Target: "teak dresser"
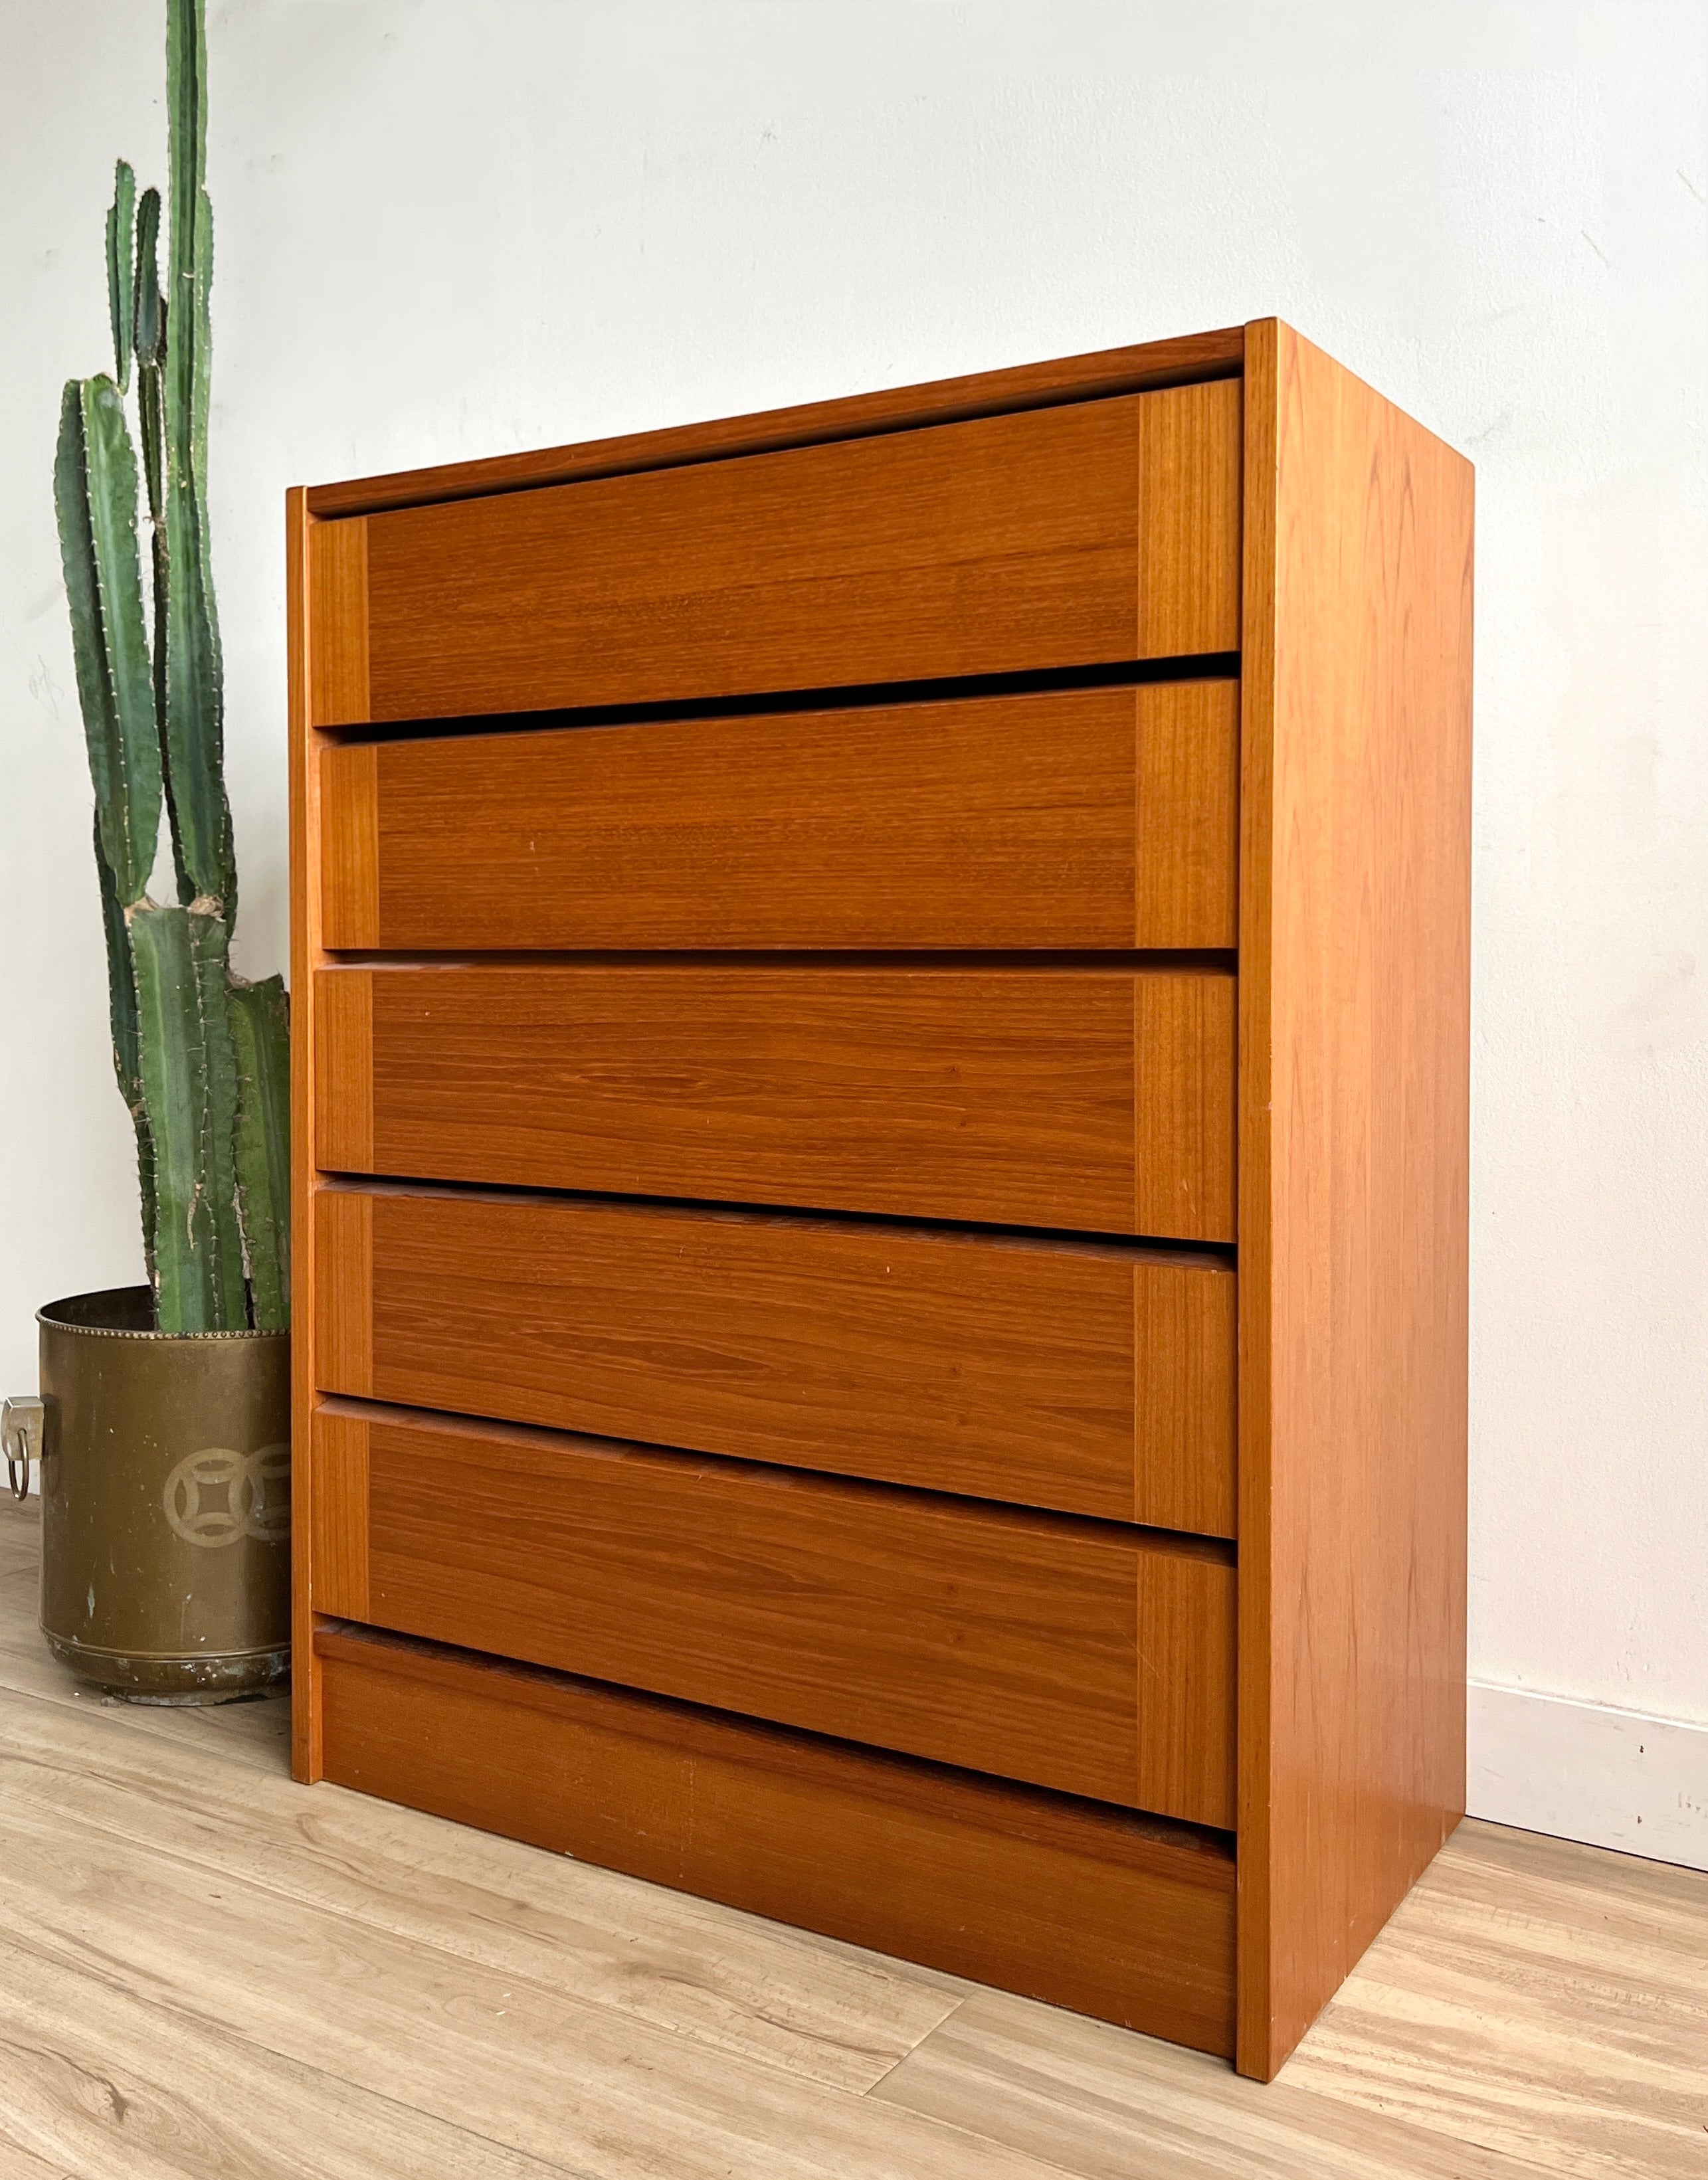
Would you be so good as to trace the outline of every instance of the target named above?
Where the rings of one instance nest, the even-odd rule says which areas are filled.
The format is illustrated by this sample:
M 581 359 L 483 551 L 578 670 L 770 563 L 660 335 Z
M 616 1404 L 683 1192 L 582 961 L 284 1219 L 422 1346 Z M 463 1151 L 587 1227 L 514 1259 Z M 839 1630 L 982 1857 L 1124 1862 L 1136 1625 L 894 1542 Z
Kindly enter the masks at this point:
M 1270 2078 L 1463 1813 L 1472 472 L 1464 460 L 1283 325 L 1241 328 L 746 419 L 295 493 L 289 502 L 296 1036 L 296 1769 L 1215 2052 Z

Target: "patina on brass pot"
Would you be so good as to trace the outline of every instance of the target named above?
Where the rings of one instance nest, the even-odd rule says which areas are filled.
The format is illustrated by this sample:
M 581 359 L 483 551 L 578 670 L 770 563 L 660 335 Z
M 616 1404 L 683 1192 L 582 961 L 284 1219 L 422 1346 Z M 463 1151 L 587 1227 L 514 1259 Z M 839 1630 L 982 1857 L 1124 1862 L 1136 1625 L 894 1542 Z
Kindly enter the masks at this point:
M 207 1704 L 255 1693 L 284 1679 L 289 1666 L 289 1334 L 245 1331 L 179 1335 L 156 1331 L 152 1291 L 145 1286 L 67 1297 L 38 1312 L 42 1414 L 41 1627 L 51 1649 L 80 1676 L 111 1693 L 147 1703 Z

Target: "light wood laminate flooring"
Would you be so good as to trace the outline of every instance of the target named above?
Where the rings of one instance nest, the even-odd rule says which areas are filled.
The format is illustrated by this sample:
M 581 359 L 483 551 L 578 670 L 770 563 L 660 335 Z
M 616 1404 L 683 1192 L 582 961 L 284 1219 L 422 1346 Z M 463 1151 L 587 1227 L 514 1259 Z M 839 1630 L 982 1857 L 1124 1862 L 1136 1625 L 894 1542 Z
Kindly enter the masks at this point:
M 292 1783 L 282 1700 L 181 1712 L 108 1704 L 80 1692 L 42 1648 L 36 1627 L 36 1518 L 9 1502 L 0 1517 L 0 2180 L 1518 2180 L 1536 2174 L 1708 2177 L 1708 1876 L 1473 1823 L 1462 1828 L 1273 2086 L 1242 2082 L 1220 2062 L 333 1788 Z

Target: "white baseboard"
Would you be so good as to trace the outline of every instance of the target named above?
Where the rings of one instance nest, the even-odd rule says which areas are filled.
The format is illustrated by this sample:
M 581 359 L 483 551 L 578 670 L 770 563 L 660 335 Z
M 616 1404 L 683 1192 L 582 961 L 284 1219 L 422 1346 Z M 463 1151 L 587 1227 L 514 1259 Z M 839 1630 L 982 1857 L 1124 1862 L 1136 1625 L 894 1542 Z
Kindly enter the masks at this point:
M 1468 1813 L 1477 1818 L 1708 1871 L 1708 1727 L 1486 1683 L 1472 1682 L 1468 1691 Z

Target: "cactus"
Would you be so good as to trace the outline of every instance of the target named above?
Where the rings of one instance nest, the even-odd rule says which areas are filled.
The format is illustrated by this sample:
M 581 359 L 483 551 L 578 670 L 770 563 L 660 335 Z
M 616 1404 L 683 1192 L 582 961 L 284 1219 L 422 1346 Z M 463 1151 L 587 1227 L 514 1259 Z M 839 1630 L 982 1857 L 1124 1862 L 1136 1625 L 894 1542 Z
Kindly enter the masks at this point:
M 115 1075 L 135 1127 L 145 1252 L 160 1329 L 175 1333 L 285 1327 L 289 1320 L 288 1004 L 282 978 L 246 983 L 229 965 L 238 889 L 230 815 L 223 779 L 223 671 L 210 559 L 207 492 L 212 224 L 204 179 L 207 109 L 204 0 L 168 0 L 168 212 L 167 289 L 158 278 L 162 199 L 119 161 L 105 239 L 114 370 L 65 386 L 55 465 L 55 494 L 80 699 L 96 801 L 94 843 L 107 950 Z M 147 604 L 138 533 L 140 474 L 126 406 L 134 374 L 150 548 Z M 163 905 L 148 895 L 166 810 L 177 900 Z

